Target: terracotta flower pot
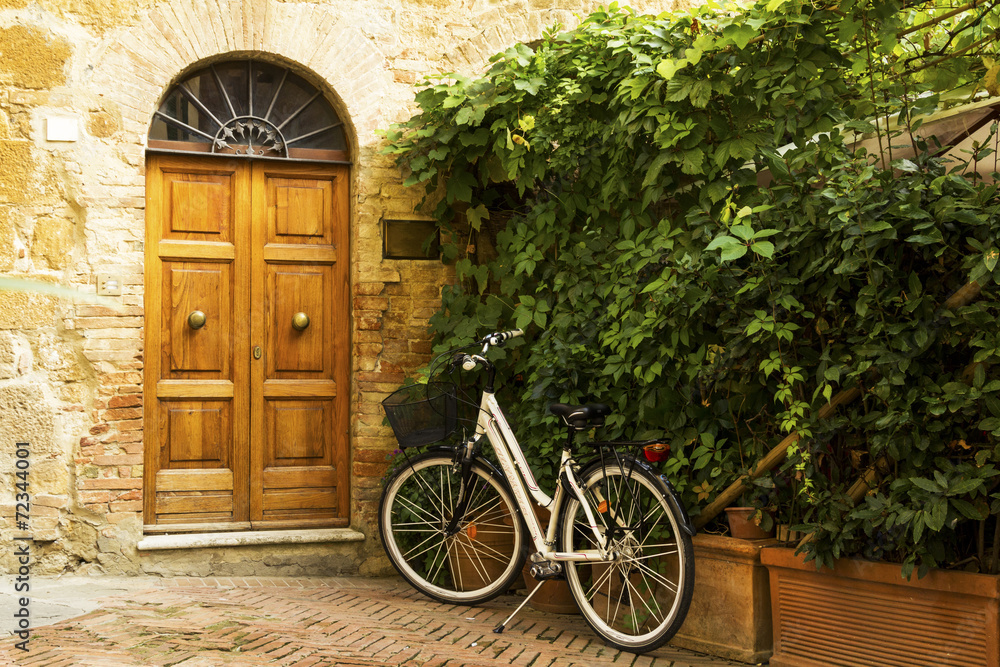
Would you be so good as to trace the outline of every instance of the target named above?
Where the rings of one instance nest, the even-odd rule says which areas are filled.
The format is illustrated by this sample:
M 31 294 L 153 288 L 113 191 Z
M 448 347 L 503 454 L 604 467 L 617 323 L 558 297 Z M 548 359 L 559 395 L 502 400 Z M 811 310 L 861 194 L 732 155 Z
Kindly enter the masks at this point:
M 830 664 L 959 667 L 998 667 L 1000 660 L 1000 576 L 934 569 L 921 580 L 915 574 L 909 581 L 901 578 L 900 565 L 849 559 L 838 559 L 833 569 L 817 570 L 814 562 L 807 563 L 790 548 L 764 548 L 760 560 L 769 569 L 775 650 L 770 662 L 773 667 L 801 667 Z
M 729 523 L 731 536 L 738 539 L 765 539 L 773 537 L 774 530 L 766 531 L 762 530 L 758 523 L 754 522 L 753 517 L 756 511 L 754 507 L 730 507 L 725 509 Z
M 761 552 L 774 541 L 747 541 L 726 536 L 701 533 L 693 537 L 696 570 L 695 587 L 691 605 L 683 625 L 671 641 L 672 645 L 751 664 L 765 663 L 772 654 L 772 634 L 770 592 L 767 569 L 761 564 Z

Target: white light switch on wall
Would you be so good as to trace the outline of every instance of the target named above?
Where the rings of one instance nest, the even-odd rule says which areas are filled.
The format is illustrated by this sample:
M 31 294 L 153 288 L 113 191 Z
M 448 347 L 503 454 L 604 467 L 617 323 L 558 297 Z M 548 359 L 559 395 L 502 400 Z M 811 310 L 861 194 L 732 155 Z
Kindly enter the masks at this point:
M 76 118 L 56 117 L 51 117 L 46 119 L 46 140 L 51 141 L 74 142 L 78 140 L 78 124 Z

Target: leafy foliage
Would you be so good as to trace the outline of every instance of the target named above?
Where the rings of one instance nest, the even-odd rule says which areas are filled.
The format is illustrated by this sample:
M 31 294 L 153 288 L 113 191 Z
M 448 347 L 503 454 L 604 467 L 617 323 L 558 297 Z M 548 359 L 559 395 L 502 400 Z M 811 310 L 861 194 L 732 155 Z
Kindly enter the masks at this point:
M 790 432 L 801 436 L 783 469 L 757 480 L 756 502 L 815 535 L 807 550 L 822 563 L 845 553 L 894 558 L 909 572 L 963 558 L 961 526 L 999 513 L 995 466 L 1000 459 L 1000 335 L 997 330 L 998 189 L 948 163 L 917 137 L 915 115 L 997 83 L 992 63 L 978 50 L 998 25 L 994 2 L 949 16 L 932 3 L 860 2 L 832 5 L 772 0 L 745 9 L 704 7 L 687 14 L 646 17 L 613 6 L 590 16 L 573 32 L 552 31 L 534 48 L 518 44 L 497 57 L 483 78 L 433 78 L 416 95 L 421 112 L 389 133 L 390 150 L 409 173 L 407 185 L 421 186 L 452 241 L 444 256 L 458 268 L 459 284 L 444 291 L 441 311 L 430 320 L 442 349 L 499 328 L 527 328 L 530 345 L 516 340 L 505 367 L 525 385 L 508 389 L 533 464 L 548 474 L 558 449 L 546 403 L 603 400 L 615 408 L 608 437 L 670 434 L 673 457 L 664 465 L 694 511 Z M 880 460 L 887 461 L 884 481 L 856 508 L 846 498 L 847 488 Z M 861 386 L 864 399 L 822 423 L 815 415 L 835 391 Z M 981 298 L 963 308 L 943 309 L 944 300 L 972 279 L 984 286 Z M 878 137 L 882 151 L 870 154 L 852 143 L 865 132 Z M 987 160 L 991 150 L 976 145 L 971 161 Z M 892 147 L 904 139 L 916 152 Z

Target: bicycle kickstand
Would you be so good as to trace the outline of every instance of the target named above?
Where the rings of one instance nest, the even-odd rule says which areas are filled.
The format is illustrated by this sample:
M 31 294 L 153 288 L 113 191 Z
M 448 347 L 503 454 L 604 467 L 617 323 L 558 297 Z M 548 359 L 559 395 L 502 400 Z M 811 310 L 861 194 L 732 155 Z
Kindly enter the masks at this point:
M 522 609 L 545 582 L 544 580 L 538 582 L 534 589 L 530 592 L 522 602 L 509 617 L 493 629 L 494 633 L 499 634 L 503 632 L 506 626 L 514 617 Z

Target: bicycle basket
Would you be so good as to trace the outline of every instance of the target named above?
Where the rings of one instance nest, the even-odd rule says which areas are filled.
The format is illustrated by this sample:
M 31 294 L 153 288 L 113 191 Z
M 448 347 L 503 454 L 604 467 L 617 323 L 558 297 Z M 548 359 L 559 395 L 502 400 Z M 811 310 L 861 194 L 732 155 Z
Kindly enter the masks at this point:
M 426 384 L 419 384 L 402 387 L 384 400 L 382 404 L 400 447 L 405 448 L 426 445 L 445 439 L 455 430 L 457 418 L 456 389 L 455 384 L 444 382 L 433 382 Z

